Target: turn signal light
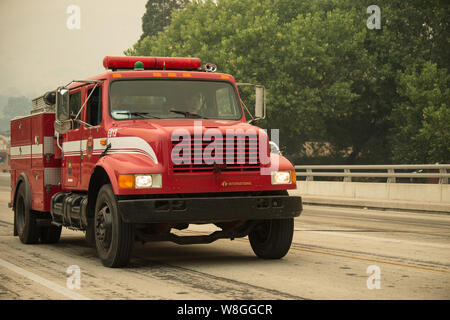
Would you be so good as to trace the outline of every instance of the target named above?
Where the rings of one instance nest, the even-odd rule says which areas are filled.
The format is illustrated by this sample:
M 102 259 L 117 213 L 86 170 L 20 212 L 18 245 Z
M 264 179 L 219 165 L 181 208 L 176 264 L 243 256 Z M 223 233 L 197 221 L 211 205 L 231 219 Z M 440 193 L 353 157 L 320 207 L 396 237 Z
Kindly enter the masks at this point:
M 292 171 L 291 172 L 291 182 L 292 184 L 296 184 L 296 171 L 294 170 Z
M 126 189 L 134 188 L 135 184 L 135 176 L 133 175 L 119 175 L 118 184 L 119 184 L 119 188 Z

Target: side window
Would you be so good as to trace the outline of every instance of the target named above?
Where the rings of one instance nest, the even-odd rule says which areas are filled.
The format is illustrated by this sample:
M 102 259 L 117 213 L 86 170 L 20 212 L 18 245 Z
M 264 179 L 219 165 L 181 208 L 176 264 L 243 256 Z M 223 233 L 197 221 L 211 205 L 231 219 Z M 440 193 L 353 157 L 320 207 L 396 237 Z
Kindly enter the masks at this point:
M 102 89 L 101 87 L 97 87 L 92 94 L 89 99 L 87 103 L 86 118 L 86 123 L 91 124 L 89 125 L 95 126 L 100 124 L 102 119 Z M 91 94 L 92 90 L 91 88 L 89 91 L 88 89 L 87 97 Z
M 70 94 L 69 102 L 70 110 L 70 118 L 74 120 L 79 111 L 81 107 L 81 92 L 75 92 L 77 93 Z M 80 124 L 77 122 L 75 122 L 73 128 L 74 129 L 75 129 L 79 128 Z
M 230 95 L 230 91 L 231 89 L 227 87 L 223 88 L 221 88 L 216 91 L 216 104 L 217 102 L 219 116 L 226 117 L 231 117 L 236 116 L 236 108 L 234 99 L 232 99 Z

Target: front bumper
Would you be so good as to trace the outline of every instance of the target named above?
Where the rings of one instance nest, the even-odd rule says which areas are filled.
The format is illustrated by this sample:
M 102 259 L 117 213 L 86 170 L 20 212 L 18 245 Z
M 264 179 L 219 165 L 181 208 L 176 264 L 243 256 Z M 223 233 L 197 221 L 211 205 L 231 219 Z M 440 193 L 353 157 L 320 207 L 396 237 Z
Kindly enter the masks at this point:
M 277 195 L 275 196 L 255 196 L 227 197 L 171 198 L 149 199 L 118 200 L 118 208 L 123 221 L 129 223 L 209 223 L 244 220 L 286 219 L 299 216 L 302 210 L 302 202 L 301 197 L 297 196 Z

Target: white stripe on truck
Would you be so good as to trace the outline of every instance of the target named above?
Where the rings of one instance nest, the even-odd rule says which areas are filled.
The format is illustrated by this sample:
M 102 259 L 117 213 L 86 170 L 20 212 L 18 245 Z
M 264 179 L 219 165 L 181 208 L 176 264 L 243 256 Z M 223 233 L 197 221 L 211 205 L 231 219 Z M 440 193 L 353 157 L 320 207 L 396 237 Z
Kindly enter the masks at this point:
M 143 139 L 139 137 L 113 137 L 111 138 L 107 138 L 107 144 L 111 144 L 111 147 L 108 151 L 108 153 L 115 154 L 139 154 L 149 157 L 156 165 L 158 161 L 155 153 L 151 146 Z M 84 155 L 87 151 L 87 140 L 74 140 L 76 141 L 63 142 L 63 146 L 64 156 L 80 156 L 82 151 Z M 98 155 L 102 153 L 107 146 L 99 144 L 101 140 L 105 140 L 106 138 L 93 139 L 93 153 L 91 154 Z

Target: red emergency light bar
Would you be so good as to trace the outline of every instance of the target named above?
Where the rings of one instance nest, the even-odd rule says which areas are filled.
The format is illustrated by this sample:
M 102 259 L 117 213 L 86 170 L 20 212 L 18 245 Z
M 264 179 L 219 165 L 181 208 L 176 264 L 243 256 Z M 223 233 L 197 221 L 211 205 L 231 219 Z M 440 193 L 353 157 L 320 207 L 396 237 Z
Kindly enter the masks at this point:
M 106 56 L 103 61 L 103 66 L 107 69 L 115 70 L 120 69 L 134 69 L 135 63 L 139 61 L 143 63 L 144 69 L 155 70 L 198 70 L 201 66 L 201 62 L 200 58 L 191 58 L 169 57 L 157 57 L 115 56 Z

